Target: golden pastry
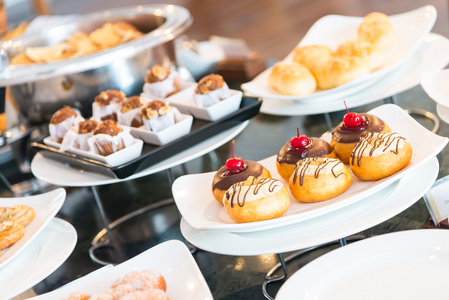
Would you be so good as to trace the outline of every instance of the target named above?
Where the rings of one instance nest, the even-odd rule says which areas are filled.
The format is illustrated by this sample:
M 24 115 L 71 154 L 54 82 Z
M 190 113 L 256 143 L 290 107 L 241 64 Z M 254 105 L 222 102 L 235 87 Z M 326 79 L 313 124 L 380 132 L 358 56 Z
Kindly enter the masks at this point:
M 12 245 L 21 239 L 25 232 L 24 227 L 22 224 L 15 222 L 7 221 L 3 221 L 1 222 L 0 223 L 0 250 L 2 250 Z
M 25 205 L 14 205 L 10 207 L 0 207 L 0 222 L 9 221 L 19 223 L 23 225 L 23 226 L 27 226 L 35 217 L 35 211 L 32 207 Z
M 274 65 L 268 78 L 268 82 L 271 87 L 278 92 L 282 94 L 289 95 L 307 95 L 315 92 L 317 85 L 315 78 L 312 74 L 307 68 L 300 64 L 295 62 L 287 63 L 281 62 Z

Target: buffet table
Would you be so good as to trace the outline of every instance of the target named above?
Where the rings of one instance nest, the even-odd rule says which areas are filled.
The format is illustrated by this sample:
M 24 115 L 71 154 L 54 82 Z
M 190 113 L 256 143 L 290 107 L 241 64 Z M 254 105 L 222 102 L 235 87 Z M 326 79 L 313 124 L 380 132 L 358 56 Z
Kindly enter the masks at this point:
M 322 255 L 356 240 L 398 231 L 422 229 L 429 220 L 429 212 L 421 196 L 432 186 L 434 180 L 449 175 L 449 149 L 446 145 L 439 154 L 422 164 L 413 172 L 361 201 L 338 210 L 279 228 L 266 228 L 262 231 L 244 232 L 198 230 L 188 223 L 184 215 L 180 215 L 175 205 L 165 205 L 156 210 L 144 211 L 128 228 L 117 228 L 118 239 L 129 251 L 126 255 L 130 258 L 151 247 L 171 239 L 186 240 L 198 248 L 193 257 L 206 281 L 214 299 L 263 299 L 276 294 L 284 281 L 270 283 L 261 288 L 270 276 L 279 274 L 278 258 L 294 256 L 297 250 L 313 249 L 290 261 L 283 271 L 290 275 Z M 111 220 L 119 219 L 123 216 L 148 206 L 157 206 L 172 196 L 177 197 L 177 189 L 172 189 L 171 183 L 186 174 L 200 174 L 217 171 L 231 155 L 231 139 L 235 140 L 235 153 L 245 159 L 259 161 L 273 156 L 298 129 L 308 136 L 320 136 L 341 121 L 345 112 L 341 101 L 331 103 L 319 102 L 315 103 L 265 99 L 257 116 L 206 142 L 184 151 L 169 159 L 144 170 L 124 180 L 93 173 L 70 169 L 63 163 L 52 161 L 39 153 L 35 155 L 31 167 L 36 177 L 52 184 L 65 187 L 67 194 L 64 204 L 56 216 L 71 224 L 77 230 L 78 240 L 73 252 L 59 268 L 28 291 L 27 296 L 49 292 L 93 271 L 104 272 L 89 256 L 92 241 L 104 241 L 104 214 Z M 345 95 L 352 112 L 366 112 L 392 101 L 405 110 L 427 111 L 437 115 L 436 105 L 419 85 L 422 72 L 445 68 L 449 61 L 449 42 L 442 34 L 430 33 L 413 56 L 409 57 L 406 63 L 374 84 L 356 93 Z M 449 137 L 449 124 L 441 121 L 436 134 L 443 137 Z M 416 120 L 429 130 L 433 130 L 435 124 L 427 119 L 417 115 Z M 232 82 L 232 87 L 238 87 L 243 82 Z M 28 263 L 29 255 L 18 265 Z M 4 189 L 0 196 L 11 196 Z M 52 224 L 56 227 L 61 221 L 56 219 Z M 209 188 L 211 182 L 204 182 L 204 186 Z M 166 169 L 170 169 L 168 181 L 166 175 Z M 192 193 L 189 198 L 194 199 L 196 194 Z M 16 298 L 24 299 L 25 294 Z

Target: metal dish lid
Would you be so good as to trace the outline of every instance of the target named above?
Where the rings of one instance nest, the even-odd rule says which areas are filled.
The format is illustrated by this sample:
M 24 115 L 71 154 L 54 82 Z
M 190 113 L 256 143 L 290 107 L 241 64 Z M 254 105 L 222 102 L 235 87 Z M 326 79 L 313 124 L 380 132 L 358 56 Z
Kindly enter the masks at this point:
M 155 29 L 136 39 L 114 47 L 96 52 L 55 62 L 20 65 L 7 65 L 0 75 L 0 87 L 9 86 L 46 79 L 59 75 L 68 75 L 94 69 L 108 64 L 118 59 L 125 59 L 134 56 L 144 50 L 164 43 L 173 39 L 191 25 L 192 19 L 190 12 L 185 8 L 174 5 L 140 5 L 136 6 L 112 9 L 81 15 L 73 21 L 47 28 L 38 33 L 27 36 L 21 39 L 14 39 L 3 43 L 0 53 L 5 52 L 9 54 L 23 52 L 28 46 L 48 46 L 42 41 L 46 41 L 48 37 L 57 35 L 62 36 L 60 41 L 64 41 L 68 31 L 75 32 L 79 28 L 91 23 L 98 24 L 113 19 L 117 20 L 149 15 L 159 17 L 165 21 Z

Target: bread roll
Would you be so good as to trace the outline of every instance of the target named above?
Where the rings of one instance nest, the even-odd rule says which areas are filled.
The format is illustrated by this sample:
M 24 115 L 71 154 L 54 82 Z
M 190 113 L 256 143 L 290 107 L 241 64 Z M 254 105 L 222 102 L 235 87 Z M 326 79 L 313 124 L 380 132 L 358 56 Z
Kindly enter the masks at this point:
M 375 50 L 381 51 L 385 51 L 393 47 L 397 40 L 397 34 L 394 28 L 387 15 L 378 12 L 374 12 L 365 16 L 363 20 L 358 29 L 358 35 L 359 39 L 364 40 L 372 44 Z
M 373 71 L 377 69 L 382 66 L 385 62 L 385 56 L 383 52 L 374 49 L 371 43 L 364 40 L 351 40 L 341 43 L 335 52 L 335 56 L 345 56 L 349 57 L 354 56 L 359 57 L 362 59 L 367 59 L 370 67 L 370 70 Z
M 312 74 L 307 68 L 300 64 L 295 62 L 289 63 L 280 62 L 275 65 L 272 70 L 268 78 L 268 82 L 270 86 L 277 91 L 282 94 L 289 95 L 307 95 L 315 92 L 317 85 L 315 78 Z

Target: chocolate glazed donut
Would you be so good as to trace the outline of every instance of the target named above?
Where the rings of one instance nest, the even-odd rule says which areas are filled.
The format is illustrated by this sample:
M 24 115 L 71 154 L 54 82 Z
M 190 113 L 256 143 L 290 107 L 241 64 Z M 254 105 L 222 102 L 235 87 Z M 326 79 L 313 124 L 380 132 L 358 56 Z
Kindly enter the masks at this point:
M 332 136 L 335 141 L 339 143 L 353 143 L 358 142 L 360 138 L 366 136 L 368 132 L 379 132 L 383 131 L 385 127 L 385 123 L 380 119 L 376 116 L 364 113 L 361 113 L 362 117 L 363 117 L 364 121 L 360 126 L 353 128 L 346 127 L 343 121 L 337 126 L 336 126 L 332 132 Z
M 241 207 L 245 206 L 246 195 L 245 193 L 241 198 L 239 192 L 238 194 L 236 191 L 246 184 L 243 180 L 242 182 L 238 182 L 234 184 L 230 187 L 231 191 L 228 190 L 225 195 L 227 200 L 230 200 L 231 206 L 233 208 L 235 204 L 235 200 L 237 199 L 237 205 Z M 267 184 L 269 185 L 268 190 L 272 193 L 276 187 L 283 185 L 277 179 L 269 178 L 261 178 L 259 179 L 253 178 L 251 184 L 252 186 L 256 181 L 256 185 L 253 191 L 253 194 L 256 195 L 262 187 L 263 185 Z M 240 198 L 242 199 L 240 203 Z
M 245 169 L 243 171 L 236 173 L 232 173 L 227 170 L 225 165 L 220 168 L 215 175 L 213 179 L 212 187 L 212 191 L 215 191 L 216 188 L 220 190 L 225 191 L 233 184 L 237 182 L 244 181 L 250 176 L 257 177 L 261 176 L 263 170 L 263 166 L 256 162 L 244 160 Z
M 333 151 L 333 147 L 330 144 L 323 140 L 318 138 L 314 137 L 310 138 L 311 142 L 310 144 L 304 147 L 300 147 L 296 148 L 291 145 L 289 140 L 280 150 L 277 155 L 277 163 L 297 164 L 298 160 L 303 159 L 309 157 L 322 157 L 329 154 Z

